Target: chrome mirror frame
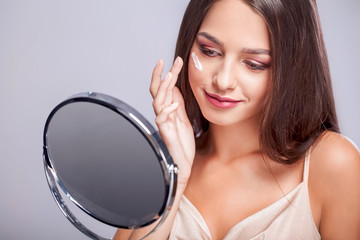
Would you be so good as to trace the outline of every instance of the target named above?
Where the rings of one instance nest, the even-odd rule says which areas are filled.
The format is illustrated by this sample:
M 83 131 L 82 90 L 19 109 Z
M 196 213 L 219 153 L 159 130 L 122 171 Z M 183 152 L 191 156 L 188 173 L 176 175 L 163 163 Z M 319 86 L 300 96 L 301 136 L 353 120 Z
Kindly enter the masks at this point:
M 159 134 L 147 120 L 138 112 L 133 108 L 124 102 L 108 95 L 94 92 L 87 92 L 74 95 L 57 105 L 52 111 L 47 118 L 43 134 L 43 161 L 46 178 L 52 195 L 58 206 L 66 218 L 80 231 L 92 239 L 97 239 L 102 240 L 109 239 L 100 236 L 89 229 L 84 225 L 75 217 L 67 206 L 60 193 L 58 185 L 65 194 L 73 203 L 87 214 L 101 222 L 114 227 L 122 228 L 125 226 L 119 226 L 107 223 L 93 216 L 91 212 L 74 199 L 61 182 L 58 177 L 56 171 L 53 166 L 48 150 L 47 137 L 47 132 L 51 119 L 58 110 L 68 104 L 76 102 L 88 102 L 101 105 L 114 111 L 125 118 L 137 128 L 150 144 L 156 155 L 164 174 L 164 178 L 167 195 L 166 203 L 158 216 L 155 216 L 152 220 L 145 224 L 140 226 L 131 226 L 125 227 L 127 229 L 138 229 L 149 225 L 158 221 L 154 228 L 141 239 L 145 238 L 157 229 L 165 219 L 170 211 L 175 197 L 177 182 L 178 169 L 176 165 L 173 161 L 164 143 Z

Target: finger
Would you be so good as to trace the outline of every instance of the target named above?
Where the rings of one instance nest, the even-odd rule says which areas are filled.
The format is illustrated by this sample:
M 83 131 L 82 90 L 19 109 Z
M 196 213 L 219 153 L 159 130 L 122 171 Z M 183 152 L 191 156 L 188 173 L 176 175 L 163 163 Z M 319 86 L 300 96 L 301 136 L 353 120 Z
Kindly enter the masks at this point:
M 164 106 L 166 106 L 170 104 L 171 103 L 166 103 L 165 100 L 167 94 L 167 90 L 171 82 L 172 77 L 173 77 L 171 72 L 168 72 L 166 75 L 164 80 L 160 82 L 160 85 L 156 94 L 154 97 L 153 106 L 156 114 L 158 114 Z
M 183 122 L 190 122 L 187 115 L 185 108 L 185 105 L 184 100 L 180 91 L 177 87 L 174 87 L 173 90 L 173 101 L 179 103 L 179 106 L 177 110 L 177 115 L 180 121 L 181 120 Z
M 173 95 L 173 90 L 176 82 L 177 81 L 173 79 L 175 78 L 172 74 L 172 79 L 168 82 L 170 82 L 168 88 L 167 86 L 165 97 L 164 104 L 165 106 L 169 105 L 174 102 Z
M 177 79 L 183 65 L 183 61 L 182 61 L 181 57 L 177 57 L 170 71 L 173 75 L 173 77 L 169 86 L 167 90 L 165 101 L 165 105 L 171 104 L 173 101 L 173 89 L 177 81 Z
M 158 89 L 160 85 L 162 72 L 163 72 L 164 64 L 163 60 L 161 58 L 157 63 L 153 71 L 152 76 L 151 82 L 150 85 L 150 92 L 153 98 L 156 96 Z
M 175 112 L 179 105 L 177 102 L 174 102 L 174 103 L 163 108 L 159 114 L 157 116 L 155 120 L 155 121 L 159 128 L 161 128 L 161 125 L 165 123 L 168 119 L 169 116 L 174 112 Z
M 174 86 L 176 82 L 179 74 L 183 66 L 183 61 L 181 57 L 177 57 L 174 62 L 173 66 L 171 67 L 170 72 L 174 75 L 174 79 L 173 80 L 175 81 Z
M 174 87 L 173 90 L 173 101 L 175 102 L 179 102 L 179 105 L 184 105 L 184 100 L 183 96 L 180 91 L 178 87 Z

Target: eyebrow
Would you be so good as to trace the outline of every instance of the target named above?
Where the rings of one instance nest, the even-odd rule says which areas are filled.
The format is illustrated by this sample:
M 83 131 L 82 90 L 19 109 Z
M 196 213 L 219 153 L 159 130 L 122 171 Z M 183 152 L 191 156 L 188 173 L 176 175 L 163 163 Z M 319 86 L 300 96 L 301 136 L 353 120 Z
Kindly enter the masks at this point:
M 252 54 L 263 54 L 270 55 L 271 53 L 271 51 L 269 50 L 256 48 L 256 49 L 243 48 L 242 51 L 243 53 Z
M 271 51 L 266 49 L 256 48 L 244 48 L 240 51 L 247 54 L 261 54 L 270 55 L 271 53 Z M 206 32 L 200 32 L 196 35 L 201 36 L 202 36 L 206 38 L 210 41 L 218 45 L 223 46 L 224 46 L 224 43 L 215 37 Z
M 212 42 L 218 45 L 224 46 L 224 43 L 219 40 L 215 37 L 206 32 L 200 32 L 196 35 L 201 36 L 202 36 L 206 38 Z

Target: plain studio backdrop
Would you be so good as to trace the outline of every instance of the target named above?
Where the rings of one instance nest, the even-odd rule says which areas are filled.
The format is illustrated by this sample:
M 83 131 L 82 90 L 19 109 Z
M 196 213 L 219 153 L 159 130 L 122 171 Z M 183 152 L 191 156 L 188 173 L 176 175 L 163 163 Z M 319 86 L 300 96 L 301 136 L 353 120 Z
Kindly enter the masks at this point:
M 88 239 L 84 235 L 72 226 L 59 210 L 52 197 L 46 182 L 42 160 L 42 136 L 44 123 L 52 108 L 66 98 L 78 92 L 95 91 L 106 93 L 123 100 L 134 107 L 154 124 L 154 114 L 152 108 L 152 99 L 148 90 L 152 70 L 158 59 L 163 57 L 168 71 L 172 61 L 177 34 L 188 0 L 119 1 L 71 0 L 52 1 L 46 0 L 0 0 L 0 162 L 0 239 Z M 329 58 L 337 110 L 342 132 L 360 146 L 360 83 L 359 79 L 360 33 L 360 0 L 317 0 Z M 96 225 L 104 235 L 111 236 L 115 230 Z

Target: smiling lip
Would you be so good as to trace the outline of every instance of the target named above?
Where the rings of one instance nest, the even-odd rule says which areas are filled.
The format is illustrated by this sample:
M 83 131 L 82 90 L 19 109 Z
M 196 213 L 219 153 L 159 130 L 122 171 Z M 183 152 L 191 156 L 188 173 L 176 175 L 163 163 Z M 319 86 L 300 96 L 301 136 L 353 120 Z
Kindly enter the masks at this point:
M 235 100 L 230 98 L 224 97 L 219 96 L 215 94 L 211 94 L 205 91 L 205 94 L 207 99 L 210 103 L 216 107 L 221 108 L 232 108 L 236 106 L 243 101 L 241 100 Z

